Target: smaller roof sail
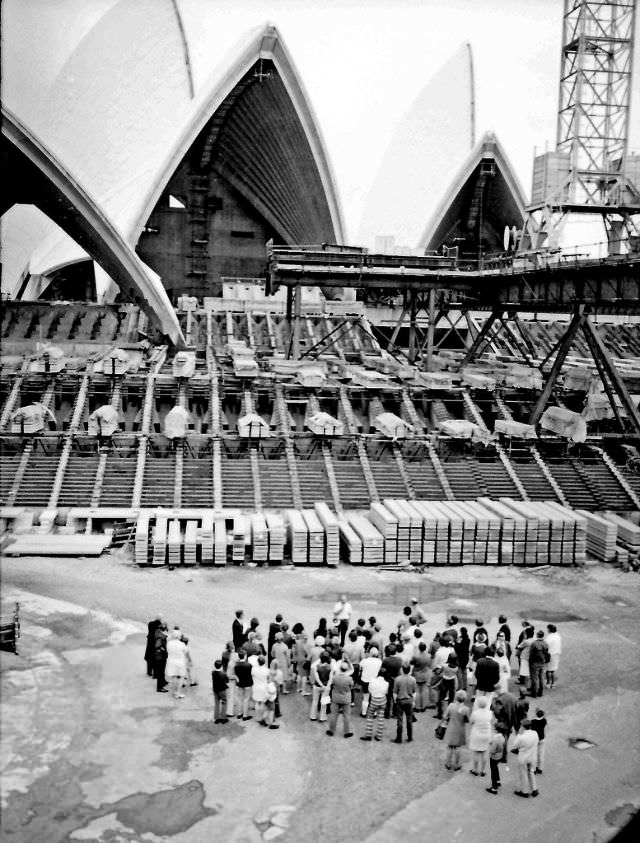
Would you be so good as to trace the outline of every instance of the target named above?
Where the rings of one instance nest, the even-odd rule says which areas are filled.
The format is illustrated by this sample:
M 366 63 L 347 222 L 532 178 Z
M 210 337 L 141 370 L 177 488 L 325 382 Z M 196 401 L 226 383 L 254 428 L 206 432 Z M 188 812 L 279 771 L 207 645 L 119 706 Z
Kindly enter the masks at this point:
M 521 225 L 525 208 L 524 193 L 502 146 L 493 132 L 486 132 L 472 150 L 444 195 L 423 232 L 418 245 L 421 252 L 438 251 L 445 247 L 458 247 L 460 256 L 473 259 L 486 252 L 498 252 L 503 250 L 504 228 Z

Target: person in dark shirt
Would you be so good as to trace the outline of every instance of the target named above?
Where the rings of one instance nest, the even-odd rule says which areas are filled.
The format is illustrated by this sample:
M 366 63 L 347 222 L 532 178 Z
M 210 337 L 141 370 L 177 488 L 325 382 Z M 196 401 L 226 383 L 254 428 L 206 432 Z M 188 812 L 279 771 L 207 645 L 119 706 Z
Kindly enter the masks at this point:
M 155 632 L 162 624 L 162 617 L 158 614 L 156 618 L 148 623 L 148 633 L 146 642 L 146 646 L 144 658 L 147 665 L 147 676 L 154 676 L 155 648 Z
M 385 657 L 382 662 L 380 670 L 384 673 L 389 683 L 389 689 L 387 695 L 387 702 L 385 710 L 385 719 L 389 719 L 391 715 L 391 711 L 393 703 L 393 689 L 395 678 L 399 675 L 402 668 L 403 662 L 402 658 L 397 655 L 397 648 L 393 643 L 387 646 Z
M 476 643 L 479 641 L 485 644 L 488 640 L 488 634 L 486 629 L 484 626 L 484 622 L 480 619 L 475 619 L 475 628 L 473 636 L 473 642 Z M 484 635 L 484 638 L 480 637 Z
M 240 713 L 236 716 L 245 720 L 251 719 L 248 713 L 253 683 L 252 672 L 252 666 L 247 660 L 247 655 L 242 649 L 234 668 L 236 679 L 236 686 L 238 699 L 241 707 Z
M 229 678 L 223 669 L 222 661 L 219 659 L 214 662 L 214 669 L 212 672 L 212 687 L 214 699 L 214 720 L 216 724 L 225 724 L 229 721 L 226 717 L 227 695 L 227 690 L 229 682 Z
M 509 642 L 511 641 L 511 631 L 509 626 L 507 622 L 507 618 L 505 615 L 501 614 L 498 619 L 500 626 L 498 630 L 498 634 L 503 633 L 506 641 Z
M 538 630 L 535 640 L 531 644 L 529 651 L 529 664 L 531 687 L 531 696 L 536 697 L 543 696 L 544 676 L 546 667 L 549 657 L 548 646 L 544 639 L 544 630 Z
M 479 658 L 476 664 L 475 675 L 477 696 L 492 695 L 499 683 L 500 675 L 498 663 L 487 654 Z
M 243 610 L 237 610 L 235 613 L 235 618 L 232 624 L 232 638 L 235 649 L 238 652 L 246 640 L 245 632 L 244 634 Z
M 536 709 L 536 717 L 531 719 L 530 724 L 530 728 L 536 732 L 539 739 L 537 751 L 537 761 L 535 774 L 543 774 L 544 757 L 545 735 L 547 725 L 547 721 L 545 717 L 545 712 L 541 709 Z
M 470 641 L 466 627 L 461 627 L 458 638 L 454 643 L 454 648 L 458 662 L 458 684 L 460 689 L 467 690 L 467 671 L 470 655 Z
M 272 648 L 275 641 L 275 637 L 277 633 L 281 632 L 282 627 L 281 626 L 283 620 L 283 616 L 281 614 L 277 614 L 274 621 L 271 622 L 269 626 L 267 649 L 267 654 L 271 657 Z

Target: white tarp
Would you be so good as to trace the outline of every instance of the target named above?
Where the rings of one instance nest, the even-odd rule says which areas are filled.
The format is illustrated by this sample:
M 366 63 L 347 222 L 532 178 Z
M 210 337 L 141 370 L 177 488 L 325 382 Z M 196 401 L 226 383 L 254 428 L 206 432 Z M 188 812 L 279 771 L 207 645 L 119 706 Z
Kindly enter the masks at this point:
M 171 439 L 176 438 L 184 438 L 187 434 L 188 430 L 188 426 L 191 420 L 191 414 L 185 408 L 180 405 L 175 405 L 167 414 L 164 421 L 164 432 L 167 437 Z
M 307 418 L 307 426 L 315 435 L 342 435 L 344 432 L 344 426 L 342 422 L 325 412 L 320 411 L 312 415 Z
M 38 356 L 29 366 L 29 371 L 34 372 L 43 372 L 54 373 L 62 371 L 65 367 L 65 352 L 57 346 L 44 346 L 37 349 Z
M 118 431 L 119 427 L 120 417 L 118 412 L 112 405 L 102 405 L 90 414 L 88 421 L 88 431 L 89 435 L 109 436 Z
M 390 412 L 385 412 L 375 417 L 374 422 L 374 426 L 384 435 L 392 438 L 395 440 L 401 438 L 406 438 L 407 434 L 414 432 L 414 428 L 400 417 Z
M 35 402 L 24 406 L 13 412 L 11 416 L 11 432 L 20 433 L 35 433 L 44 429 L 48 421 L 50 420 L 56 423 L 56 418 L 52 411 L 39 402 Z
M 270 435 L 270 430 L 269 426 L 265 420 L 257 414 L 253 413 L 249 413 L 238 419 L 237 426 L 239 436 L 247 438 L 250 437 L 265 437 Z
M 582 415 L 585 421 L 608 419 L 615 418 L 614 410 L 606 393 L 590 393 L 587 397 L 584 409 Z M 627 414 L 617 395 L 613 397 L 620 416 L 623 416 Z
M 537 438 L 535 427 L 529 424 L 519 422 L 511 420 L 496 420 L 494 426 L 494 432 L 526 439 L 533 439 Z
M 560 407 L 549 407 L 544 413 L 539 423 L 543 429 L 552 431 L 558 435 L 575 442 L 585 442 L 587 434 L 587 428 L 585 419 L 581 415 Z
M 467 439 L 471 439 L 474 435 L 474 433 L 479 426 L 468 421 L 459 419 L 447 419 L 442 421 L 438 425 L 442 432 L 454 438 Z
M 496 378 L 474 370 L 464 369 L 462 373 L 462 383 L 478 389 L 483 389 L 491 391 L 495 391 L 496 382 Z
M 326 379 L 326 378 L 323 368 L 319 366 L 309 366 L 305 367 L 302 367 L 297 371 L 296 376 L 298 382 L 307 387 L 319 387 L 323 385 Z
M 195 352 L 181 351 L 174 356 L 172 367 L 172 372 L 174 377 L 181 377 L 188 378 L 192 377 L 195 372 L 196 364 L 196 357 Z
M 565 388 L 570 390 L 589 391 L 595 374 L 586 366 L 576 366 L 566 370 L 564 374 L 564 384 Z

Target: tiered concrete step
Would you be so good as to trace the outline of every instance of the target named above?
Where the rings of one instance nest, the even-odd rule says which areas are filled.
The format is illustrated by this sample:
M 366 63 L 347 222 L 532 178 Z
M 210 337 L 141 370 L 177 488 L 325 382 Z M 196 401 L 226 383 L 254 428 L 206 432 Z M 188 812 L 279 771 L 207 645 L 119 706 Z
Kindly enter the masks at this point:
M 334 459 L 333 463 L 336 479 L 340 492 L 341 505 L 346 509 L 368 508 L 370 504 L 370 499 L 360 460 L 344 460 Z
M 60 454 L 45 454 L 34 450 L 29 459 L 23 479 L 15 499 L 15 506 L 47 506 L 56 474 Z
M 370 459 L 369 463 L 378 493 L 381 498 L 401 498 L 403 499 L 408 497 L 408 491 L 403 478 L 395 460 L 391 459 L 386 460 L 376 461 Z
M 456 499 L 461 500 L 470 499 L 488 495 L 484 480 L 478 470 L 476 462 L 468 457 L 461 460 L 442 462 L 442 466 L 452 491 Z
M 552 475 L 561 488 L 570 506 L 574 508 L 592 510 L 598 509 L 598 502 L 592 491 L 582 475 L 571 460 L 563 460 L 553 461 L 547 458 L 546 463 Z
M 268 508 L 294 507 L 294 500 L 288 461 L 285 457 L 281 458 L 272 460 L 260 458 L 258 464 L 263 507 Z
M 585 479 L 598 503 L 600 508 L 614 510 L 627 510 L 634 507 L 632 500 L 605 463 L 599 459 L 582 462 L 574 461 L 577 469 Z
M 324 461 L 319 454 L 317 459 L 296 460 L 297 469 L 303 503 L 303 507 L 312 507 L 316 501 L 322 501 L 332 506 L 333 502 L 331 488 Z
M 13 484 L 13 480 L 21 461 L 21 454 L 4 454 L 0 455 L 0 503 L 4 504 L 11 489 Z
M 424 461 L 414 462 L 405 461 L 406 469 L 414 489 L 417 499 L 422 500 L 445 500 L 446 497 L 434 468 L 427 456 Z
M 197 459 L 185 453 L 183 463 L 182 486 L 182 507 L 213 507 L 213 481 L 212 458 L 211 453 Z
M 99 506 L 130 506 L 132 499 L 138 457 L 134 454 L 126 457 L 122 457 L 115 453 L 109 453 L 107 458 L 103 480 L 99 498 Z
M 517 499 L 521 498 L 520 493 L 505 467 L 501 461 L 496 460 L 495 462 L 476 461 L 477 469 L 489 492 L 489 496 L 493 498 L 510 497 Z
M 527 493 L 530 499 L 535 501 L 552 500 L 556 498 L 555 492 L 542 471 L 540 467 L 535 461 L 527 462 L 519 462 L 512 459 L 511 463 Z
M 174 507 L 175 454 L 171 453 L 160 457 L 147 454 L 141 500 L 141 506 L 157 506 Z
M 250 460 L 248 454 L 244 454 L 239 458 L 231 459 L 222 455 L 221 461 L 222 483 L 222 501 L 224 507 L 241 507 L 247 509 L 253 509 L 254 503 L 254 494 Z
M 99 459 L 99 453 L 94 453 L 83 455 L 71 453 L 68 459 L 67 466 L 58 499 L 58 506 L 85 506 L 91 500 Z

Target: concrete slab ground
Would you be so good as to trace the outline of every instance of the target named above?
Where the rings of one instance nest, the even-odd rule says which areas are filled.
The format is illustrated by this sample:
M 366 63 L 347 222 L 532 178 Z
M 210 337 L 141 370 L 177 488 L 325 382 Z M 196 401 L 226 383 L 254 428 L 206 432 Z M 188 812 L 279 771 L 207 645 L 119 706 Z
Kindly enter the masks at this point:
M 612 838 L 640 806 L 640 626 L 640 577 L 608 568 L 520 570 L 472 567 L 433 570 L 426 574 L 361 569 L 137 569 L 125 555 L 93 559 L 5 558 L 0 563 L 3 605 L 19 599 L 23 608 L 19 656 L 1 653 L 2 839 L 14 843 L 155 841 L 251 843 L 255 841 L 430 841 L 601 843 Z M 515 798 L 516 772 L 512 763 L 497 797 L 485 793 L 486 780 L 445 770 L 431 710 L 419 715 L 413 744 L 391 744 L 392 722 L 387 723 L 384 743 L 360 743 L 364 720 L 354 717 L 356 738 L 326 737 L 323 725 L 308 721 L 307 700 L 294 693 L 283 698 L 280 730 L 260 729 L 255 721 L 213 724 L 209 673 L 227 638 L 236 607 L 259 618 L 264 629 L 278 611 L 291 623 L 301 620 L 310 632 L 343 590 L 348 594 L 357 616 L 376 615 L 388 633 L 411 596 L 419 596 L 428 613 L 427 636 L 441 628 L 446 614 L 454 610 L 465 622 L 481 616 L 493 634 L 500 611 L 508 615 L 514 630 L 525 617 L 537 625 L 557 621 L 564 645 L 557 688 L 540 701 L 550 723 L 546 766 L 537 801 Z M 199 682 L 181 701 L 157 693 L 143 662 L 146 624 L 158 611 L 190 636 Z M 580 736 L 594 743 L 591 749 L 574 750 L 569 741 Z

